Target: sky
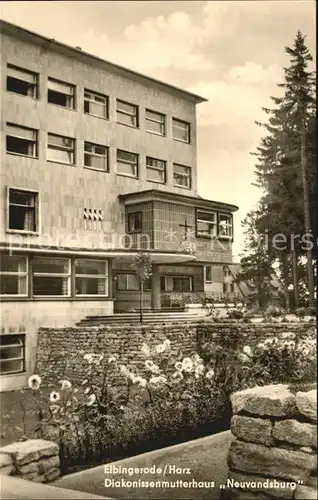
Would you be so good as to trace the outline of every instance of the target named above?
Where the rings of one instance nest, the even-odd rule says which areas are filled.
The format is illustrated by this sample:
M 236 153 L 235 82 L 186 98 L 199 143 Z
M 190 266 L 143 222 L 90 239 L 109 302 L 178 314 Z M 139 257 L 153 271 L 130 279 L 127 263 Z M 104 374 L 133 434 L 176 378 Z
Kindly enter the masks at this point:
M 36 32 L 82 49 L 103 58 L 203 96 L 209 101 L 198 106 L 198 190 L 202 197 L 239 205 L 239 210 L 234 217 L 234 255 L 237 260 L 245 242 L 240 222 L 260 198 L 260 192 L 253 186 L 255 158 L 251 154 L 258 145 L 264 132 L 254 121 L 267 121 L 261 107 L 271 107 L 270 95 L 281 96 L 281 90 L 276 85 L 283 81 L 283 67 L 288 65 L 288 58 L 284 50 L 284 46 L 291 46 L 298 29 L 307 37 L 307 45 L 315 58 L 316 41 L 315 36 L 315 1 L 308 0 L 184 1 L 103 1 L 1 2 L 0 7 L 1 18 Z

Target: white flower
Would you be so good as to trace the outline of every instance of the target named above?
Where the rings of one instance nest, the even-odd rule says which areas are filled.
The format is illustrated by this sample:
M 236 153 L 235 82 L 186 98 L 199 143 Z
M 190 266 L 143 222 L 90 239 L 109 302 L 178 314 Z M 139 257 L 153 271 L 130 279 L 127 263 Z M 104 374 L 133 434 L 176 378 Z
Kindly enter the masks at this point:
M 86 378 L 81 384 L 81 385 L 85 385 L 88 381 Z M 74 391 L 75 391 L 75 390 L 74 389 Z
M 61 383 L 61 390 L 68 389 L 70 389 L 72 386 L 71 382 L 67 380 L 60 380 L 59 383 Z
M 258 349 L 264 349 L 265 345 L 264 343 L 258 343 L 257 346 Z
M 87 406 L 90 406 L 94 404 L 96 400 L 96 396 L 95 394 L 91 394 L 88 398 Z
M 167 381 L 167 377 L 163 375 L 160 375 L 158 378 L 158 382 L 161 384 L 165 384 Z
M 133 384 L 137 384 L 141 387 L 145 387 L 147 386 L 147 382 L 146 379 L 145 379 L 140 376 L 136 376 L 133 374 L 131 374 L 131 377 L 130 377 Z
M 51 392 L 49 397 L 50 401 L 54 403 L 59 401 L 60 399 L 60 394 L 58 392 L 54 391 Z
M 182 370 L 186 372 L 190 372 L 193 371 L 193 363 L 191 359 L 189 358 L 184 358 L 182 364 Z
M 183 369 L 183 367 L 182 362 L 179 361 L 175 363 L 175 368 L 176 370 L 181 372 Z
M 165 339 L 163 343 L 166 347 L 167 348 L 169 348 L 171 345 L 171 341 L 169 339 Z
M 129 377 L 130 373 L 126 366 L 124 365 L 120 365 L 119 369 L 120 369 L 121 374 L 126 377 Z
M 194 363 L 199 365 L 203 364 L 203 359 L 196 353 L 195 355 L 194 353 L 193 359 Z
M 150 369 L 153 374 L 158 374 L 160 373 L 160 369 L 158 365 L 154 364 L 153 364 L 151 368 L 152 369 Z
M 154 364 L 152 360 L 147 360 L 146 359 L 145 364 L 146 369 L 151 370 Z
M 87 387 L 84 392 L 84 394 L 88 394 L 90 391 L 91 390 L 90 387 Z
M 146 343 L 143 343 L 141 348 L 141 352 L 146 356 L 149 357 L 151 353 L 151 351 L 149 347 Z
M 84 360 L 86 360 L 89 364 L 93 363 L 93 356 L 95 355 L 91 354 L 85 354 L 84 356 Z
M 204 366 L 200 364 L 201 365 L 198 365 L 195 369 L 195 378 L 199 378 L 199 376 L 203 374 L 204 370 Z
M 239 356 L 239 358 L 243 363 L 248 362 L 250 361 L 250 357 L 248 356 L 244 353 L 240 353 Z
M 244 345 L 243 352 L 246 356 L 251 357 L 253 356 L 252 350 L 251 350 L 250 346 L 246 345 L 245 347 Z
M 174 380 L 174 381 L 178 382 L 182 380 L 183 380 L 183 376 L 181 372 L 182 371 L 177 371 L 175 372 L 174 372 L 172 376 Z
M 116 361 L 117 358 L 115 356 L 111 356 L 108 358 L 108 362 L 109 364 Z
M 37 375 L 33 375 L 29 377 L 28 382 L 28 386 L 33 390 L 38 390 L 41 384 L 41 377 Z
M 160 354 L 164 352 L 165 352 L 166 348 L 166 346 L 163 342 L 162 344 L 157 345 L 155 348 L 156 353 Z
M 212 379 L 214 377 L 214 373 L 215 374 L 213 369 L 209 369 L 211 370 L 208 370 L 205 376 L 208 379 Z

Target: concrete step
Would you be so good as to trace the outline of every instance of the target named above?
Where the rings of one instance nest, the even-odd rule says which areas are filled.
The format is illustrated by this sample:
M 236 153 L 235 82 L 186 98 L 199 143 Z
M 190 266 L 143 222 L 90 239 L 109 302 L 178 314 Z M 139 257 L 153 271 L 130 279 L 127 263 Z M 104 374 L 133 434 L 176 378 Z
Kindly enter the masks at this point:
M 116 314 L 108 316 L 89 316 L 83 319 L 77 323 L 77 326 L 93 326 L 105 324 L 114 324 L 135 323 L 139 323 L 140 319 L 139 313 L 135 313 L 131 314 Z M 159 323 L 182 321 L 193 321 L 202 320 L 202 316 L 191 313 L 145 313 L 143 316 L 143 323 Z

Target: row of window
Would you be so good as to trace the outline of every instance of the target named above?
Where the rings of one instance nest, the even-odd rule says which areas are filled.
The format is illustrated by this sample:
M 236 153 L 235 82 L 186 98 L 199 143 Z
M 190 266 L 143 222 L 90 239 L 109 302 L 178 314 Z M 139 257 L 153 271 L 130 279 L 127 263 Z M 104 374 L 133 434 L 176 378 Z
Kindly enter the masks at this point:
M 38 193 L 21 189 L 12 188 L 8 187 L 8 229 L 15 231 L 39 232 L 39 210 Z M 207 212 L 197 211 L 196 228 L 196 236 L 211 238 L 216 237 L 233 238 L 233 222 L 232 215 L 213 212 Z M 102 230 L 103 212 L 99 209 L 90 209 L 84 208 L 83 215 L 85 229 Z M 127 213 L 127 233 L 143 232 L 143 222 L 142 211 Z
M 38 158 L 38 131 L 18 125 L 7 123 L 6 128 L 6 152 L 10 154 L 15 154 L 34 158 Z M 76 160 L 75 153 L 76 143 L 75 139 L 50 133 L 47 134 L 47 160 L 65 164 L 75 165 Z M 109 172 L 109 154 L 107 146 L 95 144 L 84 141 L 84 166 L 92 169 Z M 117 162 L 116 174 L 135 178 L 139 178 L 139 155 L 134 153 L 117 149 Z M 167 161 L 146 156 L 146 179 L 151 182 L 166 183 L 167 167 Z M 173 163 L 173 181 L 175 186 L 179 186 L 191 188 L 191 167 Z
M 44 257 L 36 256 L 32 258 L 25 256 L 5 254 L 1 256 L 0 267 L 0 294 L 4 296 L 39 297 L 55 297 L 108 296 L 108 270 L 107 261 L 99 260 L 76 259 Z
M 7 67 L 7 90 L 22 95 L 28 96 L 34 99 L 38 99 L 39 95 L 39 74 L 8 64 Z M 76 109 L 76 86 L 65 82 L 54 79 L 49 77 L 47 84 L 47 102 L 70 109 Z M 105 119 L 109 119 L 109 96 L 92 91 L 88 89 L 84 89 L 84 98 L 83 109 L 84 113 L 97 117 Z M 139 106 L 134 104 L 117 99 L 116 102 L 116 119 L 117 123 L 135 128 L 139 128 Z M 165 136 L 167 127 L 167 119 L 166 115 L 150 109 L 145 109 L 145 127 L 147 132 L 153 133 L 158 135 Z M 177 118 L 172 118 L 172 139 L 190 144 L 190 124 Z
M 231 238 L 233 237 L 233 220 L 231 215 L 214 212 L 209 212 L 197 211 L 196 226 L 196 236 L 210 238 L 218 237 Z M 127 214 L 127 233 L 143 232 L 143 221 L 142 212 L 132 212 Z M 185 235 L 186 240 L 189 234 L 188 231 Z M 190 226 L 186 226 L 186 230 L 190 230 Z

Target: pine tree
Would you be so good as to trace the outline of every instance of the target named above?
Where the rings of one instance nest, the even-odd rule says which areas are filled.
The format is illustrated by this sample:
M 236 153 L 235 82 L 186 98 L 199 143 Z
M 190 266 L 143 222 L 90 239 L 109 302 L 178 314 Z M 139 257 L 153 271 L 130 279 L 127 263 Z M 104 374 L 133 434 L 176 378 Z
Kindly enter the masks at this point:
M 295 299 L 298 303 L 298 281 L 297 274 L 299 258 L 304 254 L 304 249 L 301 244 L 301 238 L 315 229 L 313 215 L 315 207 L 314 197 L 317 190 L 317 179 L 313 174 L 314 158 L 316 150 L 314 132 L 316 127 L 315 116 L 315 100 L 313 75 L 308 69 L 308 63 L 312 58 L 305 44 L 305 39 L 302 34 L 298 32 L 292 48 L 286 47 L 285 51 L 290 57 L 290 67 L 284 68 L 285 76 L 285 82 L 278 85 L 285 90 L 281 98 L 271 97 L 276 107 L 273 109 L 263 108 L 268 116 L 268 123 L 256 123 L 265 128 L 267 134 L 254 154 L 258 160 L 255 171 L 256 185 L 261 188 L 264 193 L 260 201 L 257 220 L 255 222 L 257 231 L 261 234 L 267 232 L 270 244 L 268 250 L 271 258 L 279 257 L 284 277 L 286 300 L 288 296 L 287 290 L 289 279 L 289 270 L 292 266 Z M 314 300 L 312 251 L 307 249 L 308 279 L 308 287 L 311 306 Z M 272 239 L 278 233 L 285 234 L 287 245 L 283 250 L 272 245 Z M 292 238 L 293 234 L 300 234 L 298 241 Z

